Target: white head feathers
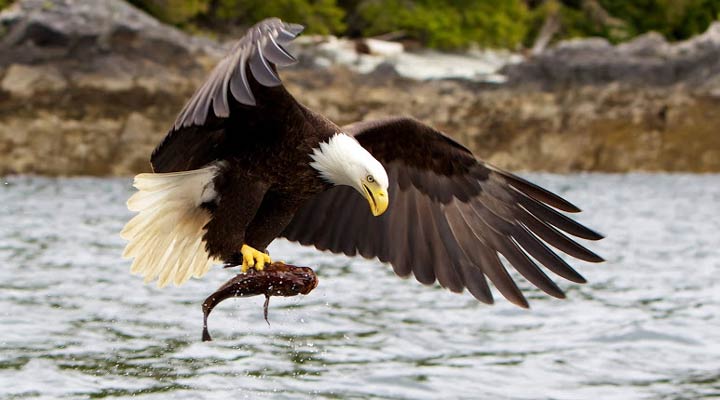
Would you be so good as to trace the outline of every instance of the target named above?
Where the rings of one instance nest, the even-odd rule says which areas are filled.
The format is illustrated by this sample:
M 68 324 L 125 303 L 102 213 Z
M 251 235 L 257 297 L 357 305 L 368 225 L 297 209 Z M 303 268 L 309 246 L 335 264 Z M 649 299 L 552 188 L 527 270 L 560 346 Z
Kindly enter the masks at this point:
M 319 148 L 312 149 L 314 153 L 310 155 L 313 161 L 310 165 L 317 170 L 326 181 L 336 185 L 348 185 L 363 193 L 361 182 L 371 176 L 383 188 L 387 188 L 389 183 L 387 174 L 382 164 L 378 161 L 352 137 L 342 133 L 337 133 L 326 142 L 321 143 Z

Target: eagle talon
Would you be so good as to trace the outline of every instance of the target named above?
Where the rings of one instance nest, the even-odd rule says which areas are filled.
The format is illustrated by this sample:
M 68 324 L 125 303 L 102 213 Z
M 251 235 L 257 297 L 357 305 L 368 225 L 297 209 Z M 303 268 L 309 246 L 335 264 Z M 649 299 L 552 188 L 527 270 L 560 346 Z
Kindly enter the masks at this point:
M 243 245 L 240 251 L 243 257 L 243 260 L 241 268 L 241 272 L 246 273 L 250 268 L 254 268 L 259 271 L 263 271 L 265 264 L 271 264 L 272 262 L 268 254 L 259 251 L 247 245 Z

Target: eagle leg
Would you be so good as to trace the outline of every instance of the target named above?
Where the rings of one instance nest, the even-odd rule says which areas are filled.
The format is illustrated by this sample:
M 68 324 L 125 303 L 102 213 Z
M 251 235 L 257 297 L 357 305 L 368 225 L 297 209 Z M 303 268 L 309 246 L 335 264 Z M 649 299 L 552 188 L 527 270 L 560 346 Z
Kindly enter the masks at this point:
M 263 252 L 257 250 L 245 244 L 244 244 L 240 251 L 242 255 L 243 259 L 241 269 L 242 273 L 247 272 L 248 269 L 253 267 L 257 270 L 261 271 L 266 264 L 271 264 L 272 262 L 269 255 Z

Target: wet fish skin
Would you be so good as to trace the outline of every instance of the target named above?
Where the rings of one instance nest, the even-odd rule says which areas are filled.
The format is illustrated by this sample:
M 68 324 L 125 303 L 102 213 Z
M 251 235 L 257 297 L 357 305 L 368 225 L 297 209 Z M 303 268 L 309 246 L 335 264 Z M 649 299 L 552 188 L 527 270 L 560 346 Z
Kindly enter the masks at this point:
M 312 291 L 318 284 L 318 278 L 311 268 L 276 262 L 266 266 L 262 271 L 251 269 L 232 278 L 205 299 L 202 305 L 203 315 L 203 326 L 202 341 L 212 341 L 207 325 L 207 319 L 211 312 L 220 302 L 233 297 L 249 297 L 263 295 L 267 298 L 264 305 L 264 315 L 266 322 L 270 296 L 277 296 L 289 297 L 301 294 L 306 295 Z

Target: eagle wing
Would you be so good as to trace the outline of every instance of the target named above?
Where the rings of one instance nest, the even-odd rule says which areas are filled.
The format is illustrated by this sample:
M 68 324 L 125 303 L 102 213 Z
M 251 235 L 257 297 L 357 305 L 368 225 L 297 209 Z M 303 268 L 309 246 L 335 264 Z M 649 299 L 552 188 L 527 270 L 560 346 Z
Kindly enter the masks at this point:
M 562 298 L 564 294 L 536 263 L 570 281 L 584 283 L 585 279 L 553 251 L 548 244 L 576 258 L 591 262 L 602 262 L 601 257 L 569 238 L 566 234 L 589 240 L 599 240 L 603 236 L 557 211 L 580 212 L 578 208 L 560 197 L 521 178 L 476 159 L 469 150 L 438 131 L 411 118 L 394 118 L 355 124 L 342 129 L 353 136 L 384 165 L 390 178 L 388 211 L 380 217 L 372 217 L 363 198 L 350 187 L 338 186 L 319 195 L 301 208 L 283 234 L 287 239 L 333 252 L 379 259 L 392 265 L 397 275 L 405 277 L 412 274 L 423 284 L 438 283 L 456 293 L 466 288 L 480 301 L 491 304 L 493 300 L 486 276 L 503 296 L 515 304 L 526 308 L 529 304 L 501 262 L 501 255 L 528 281 L 552 296 Z
M 304 29 L 301 25 L 285 23 L 275 17 L 254 25 L 232 48 L 228 55 L 220 60 L 207 79 L 193 95 L 178 115 L 170 131 L 152 154 L 151 163 L 155 172 L 171 172 L 196 169 L 222 157 L 230 125 L 234 134 L 263 123 L 260 119 L 271 117 L 264 107 L 281 104 L 292 97 L 282 88 L 276 66 L 288 66 L 298 61 L 282 46 L 298 35 Z

